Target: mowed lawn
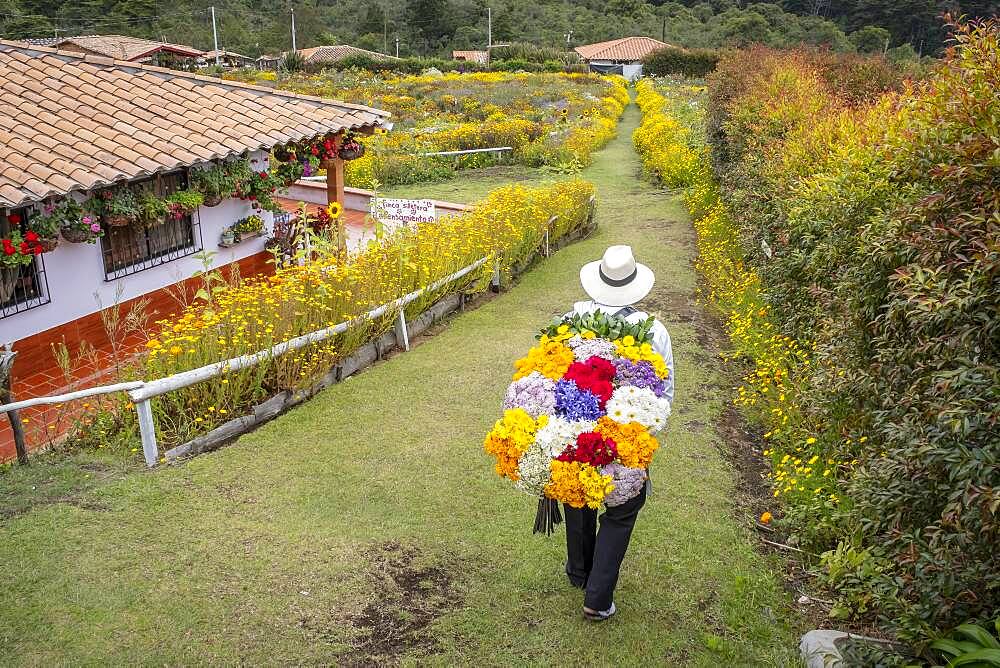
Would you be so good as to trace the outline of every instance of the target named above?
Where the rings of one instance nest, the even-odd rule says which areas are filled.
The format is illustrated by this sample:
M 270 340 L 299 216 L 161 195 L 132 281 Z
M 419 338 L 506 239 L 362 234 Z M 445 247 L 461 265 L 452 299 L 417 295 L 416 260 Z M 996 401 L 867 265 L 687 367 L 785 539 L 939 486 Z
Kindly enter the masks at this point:
M 40 459 L 31 473 L 0 473 L 0 505 L 5 485 L 24 487 L 49 475 L 71 487 L 35 509 L 0 520 L 0 663 L 7 665 L 110 664 L 389 664 L 794 666 L 799 623 L 778 577 L 782 564 L 756 552 L 749 519 L 734 506 L 735 472 L 720 453 L 719 424 L 727 392 L 708 323 L 695 302 L 694 235 L 679 200 L 642 181 L 630 138 L 639 113 L 630 105 L 616 139 L 583 175 L 599 185 L 599 232 L 561 251 L 529 273 L 512 290 L 454 319 L 439 333 L 407 353 L 369 369 L 221 451 L 147 473 L 66 475 L 70 463 Z M 548 539 L 530 534 L 536 502 L 496 477 L 480 443 L 498 414 L 514 361 L 533 343 L 537 328 L 581 298 L 577 270 L 610 244 L 625 242 L 657 272 L 658 286 L 646 305 L 666 322 L 673 338 L 678 383 L 674 414 L 653 468 L 654 494 L 640 515 L 615 598 L 621 613 L 604 625 L 590 625 L 581 618 L 582 595 L 564 580 L 564 531 Z M 535 172 L 512 168 L 471 178 L 394 192 L 467 201 L 508 179 L 548 178 Z

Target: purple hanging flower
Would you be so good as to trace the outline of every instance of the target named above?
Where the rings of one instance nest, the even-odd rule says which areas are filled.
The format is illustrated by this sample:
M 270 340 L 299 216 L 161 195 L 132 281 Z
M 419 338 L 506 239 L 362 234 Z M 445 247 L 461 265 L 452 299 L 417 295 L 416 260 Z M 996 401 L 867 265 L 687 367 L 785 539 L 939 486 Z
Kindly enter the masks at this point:
M 619 506 L 638 495 L 645 484 L 648 475 L 644 469 L 626 467 L 617 462 L 613 462 L 601 468 L 602 475 L 612 475 L 613 490 L 605 498 L 604 502 L 609 507 Z
M 656 375 L 653 365 L 646 360 L 635 362 L 622 358 L 617 358 L 612 361 L 617 370 L 615 381 L 617 386 L 629 385 L 652 390 L 657 397 L 662 397 L 665 390 L 665 382 Z
M 556 388 L 556 382 L 536 371 L 523 378 L 516 380 L 509 386 L 504 399 L 504 409 L 521 408 L 534 418 L 544 414 L 549 415 L 553 414 L 556 408 L 555 392 Z
M 582 390 L 571 380 L 561 380 L 556 383 L 555 391 L 556 413 L 569 421 L 590 420 L 596 420 L 606 414 L 600 407 L 600 399 L 588 390 Z

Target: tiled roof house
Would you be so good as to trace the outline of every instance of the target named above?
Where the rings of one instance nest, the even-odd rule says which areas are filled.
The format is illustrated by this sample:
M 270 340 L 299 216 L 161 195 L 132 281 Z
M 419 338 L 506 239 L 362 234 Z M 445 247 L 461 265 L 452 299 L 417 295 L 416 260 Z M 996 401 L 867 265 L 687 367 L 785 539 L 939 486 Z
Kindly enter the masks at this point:
M 670 45 L 655 39 L 641 36 L 633 36 L 619 39 L 576 47 L 575 50 L 594 72 L 620 74 L 630 79 L 638 78 L 642 72 L 641 60 L 651 52 Z
M 205 166 L 238 160 L 250 161 L 255 171 L 267 169 L 271 147 L 338 136 L 347 131 L 367 133 L 388 125 L 388 113 L 364 106 L 217 79 L 131 62 L 0 40 L 0 89 L 5 103 L 0 107 L 0 240 L 26 234 L 45 206 L 125 187 L 163 197 L 188 187 L 190 173 Z M 77 243 L 63 231 L 53 247 L 20 267 L 0 264 L 0 343 L 13 342 L 18 354 L 14 377 L 53 365 L 50 343 L 86 341 L 101 346 L 100 308 L 148 297 L 150 311 L 165 310 L 167 288 L 192 276 L 201 266 L 200 251 L 212 252 L 215 267 L 238 263 L 244 275 L 269 270 L 264 242 L 273 222 L 270 211 L 254 212 L 252 202 L 233 198 L 201 206 L 182 218 L 167 217 L 155 225 L 102 223 L 102 237 Z M 266 233 L 235 245 L 223 243 L 223 232 L 237 220 L 258 212 Z M 344 203 L 343 162 L 338 158 L 327 162 L 327 184 L 317 189 L 324 202 L 333 197 Z
M 489 64 L 489 51 L 464 50 L 452 50 L 452 58 L 455 60 L 462 61 L 473 62 L 485 65 Z
M 299 50 L 307 65 L 315 65 L 336 62 L 348 57 L 357 56 L 363 56 L 378 61 L 398 60 L 393 56 L 348 45 L 325 45 Z
M 91 35 L 87 36 L 64 37 L 44 45 L 64 50 L 89 55 L 97 55 L 125 61 L 146 62 L 158 54 L 168 54 L 181 58 L 193 59 L 203 56 L 204 52 L 193 47 L 150 40 L 135 37 L 118 35 Z

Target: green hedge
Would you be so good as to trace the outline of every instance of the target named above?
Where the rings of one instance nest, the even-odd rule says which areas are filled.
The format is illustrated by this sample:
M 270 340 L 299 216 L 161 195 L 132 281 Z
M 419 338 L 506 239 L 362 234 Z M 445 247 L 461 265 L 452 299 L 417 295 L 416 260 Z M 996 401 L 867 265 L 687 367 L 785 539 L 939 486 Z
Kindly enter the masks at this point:
M 673 75 L 682 75 L 694 78 L 702 78 L 715 70 L 721 54 L 717 51 L 705 49 L 685 49 L 669 46 L 650 52 L 643 60 L 643 73 L 648 76 L 659 77 Z
M 792 370 L 783 404 L 787 421 L 770 424 L 768 449 L 776 470 L 783 465 L 789 474 L 774 487 L 785 503 L 783 523 L 809 552 L 822 553 L 829 583 L 841 593 L 835 615 L 879 613 L 904 638 L 923 639 L 969 618 L 992 614 L 1000 598 L 1000 208 L 1000 100 L 999 96 L 1000 20 L 955 27 L 956 46 L 928 79 L 907 89 L 885 60 L 807 51 L 781 52 L 758 48 L 724 57 L 709 81 L 708 130 L 728 209 L 740 231 L 746 263 L 757 273 L 768 316 L 783 334 L 809 347 L 809 360 Z M 825 487 L 814 498 L 808 485 L 814 480 Z M 762 393 L 757 402 L 769 407 L 774 398 Z

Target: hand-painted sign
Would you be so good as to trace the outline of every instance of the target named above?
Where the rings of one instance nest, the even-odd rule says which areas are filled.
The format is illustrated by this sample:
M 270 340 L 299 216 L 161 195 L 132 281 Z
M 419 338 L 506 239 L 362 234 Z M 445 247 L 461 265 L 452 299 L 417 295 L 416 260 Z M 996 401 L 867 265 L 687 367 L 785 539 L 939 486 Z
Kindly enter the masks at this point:
M 390 199 L 380 198 L 371 200 L 371 214 L 378 220 L 384 222 L 410 223 L 431 222 L 436 220 L 434 201 L 427 200 Z

